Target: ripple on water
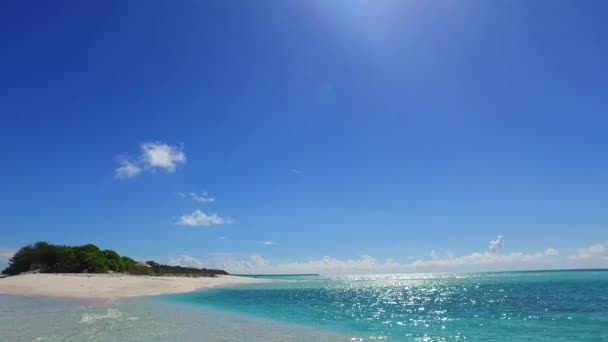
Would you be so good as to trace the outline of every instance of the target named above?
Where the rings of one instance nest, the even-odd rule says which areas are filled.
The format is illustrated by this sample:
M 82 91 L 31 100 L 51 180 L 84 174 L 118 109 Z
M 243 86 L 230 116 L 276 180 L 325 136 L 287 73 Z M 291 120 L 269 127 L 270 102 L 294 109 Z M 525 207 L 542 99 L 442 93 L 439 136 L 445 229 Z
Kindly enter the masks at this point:
M 347 276 L 235 287 L 179 295 L 105 303 L 14 297 L 0 297 L 0 341 L 164 341 L 168 340 L 189 341 L 368 341 L 372 340 L 409 341 L 608 341 L 608 272 L 555 272 L 460 275 L 431 275 Z
M 233 314 L 195 308 L 163 302 L 148 298 L 127 300 L 109 303 L 91 302 L 77 302 L 44 298 L 39 299 L 0 296 L 0 312 L 8 314 L 0 317 L 0 341 L 22 342 L 29 341 L 47 342 L 104 341 L 143 341 L 147 342 L 154 341 L 283 341 L 289 342 L 320 341 L 349 341 L 351 337 L 319 331 L 314 329 L 265 320 L 248 318 Z
M 457 275 L 405 275 L 343 276 L 286 283 L 255 285 L 177 296 L 174 300 L 197 305 L 209 306 L 279 320 L 310 325 L 329 330 L 352 334 L 357 338 L 414 341 L 504 340 L 509 341 L 517 338 L 555 341 L 571 339 L 592 341 L 607 339 L 606 331 L 599 322 L 604 322 L 608 314 L 608 299 L 604 291 L 608 286 L 608 272 L 578 272 L 521 272 Z M 573 320 L 578 316 L 577 324 L 567 324 Z

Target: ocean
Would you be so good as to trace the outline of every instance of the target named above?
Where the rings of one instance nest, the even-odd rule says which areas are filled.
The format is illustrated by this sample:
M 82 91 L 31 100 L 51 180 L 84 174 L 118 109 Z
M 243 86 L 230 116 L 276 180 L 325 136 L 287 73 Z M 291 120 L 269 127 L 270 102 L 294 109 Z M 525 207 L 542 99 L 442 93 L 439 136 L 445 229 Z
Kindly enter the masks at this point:
M 452 274 L 403 274 L 393 275 L 281 277 L 278 282 L 206 290 L 198 292 L 106 302 L 88 302 L 42 298 L 0 297 L 0 341 L 314 341 L 595 341 L 608 341 L 608 271 L 586 270 L 582 271 L 553 271 Z

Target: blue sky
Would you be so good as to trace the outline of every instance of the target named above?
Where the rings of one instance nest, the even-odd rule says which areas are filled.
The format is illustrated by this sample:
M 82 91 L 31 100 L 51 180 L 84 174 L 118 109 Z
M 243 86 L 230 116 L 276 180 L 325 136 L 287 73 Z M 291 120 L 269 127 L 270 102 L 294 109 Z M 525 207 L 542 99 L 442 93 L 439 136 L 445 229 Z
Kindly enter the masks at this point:
M 0 171 L 0 264 L 22 245 L 40 240 L 66 244 L 94 243 L 130 256 L 176 263 L 225 267 L 232 271 L 305 271 L 336 272 L 461 270 L 608 266 L 608 158 L 608 121 L 607 4 L 599 1 L 435 1 L 317 1 L 210 2 L 124 1 L 5 4 L 0 14 L 0 141 L 4 151 Z

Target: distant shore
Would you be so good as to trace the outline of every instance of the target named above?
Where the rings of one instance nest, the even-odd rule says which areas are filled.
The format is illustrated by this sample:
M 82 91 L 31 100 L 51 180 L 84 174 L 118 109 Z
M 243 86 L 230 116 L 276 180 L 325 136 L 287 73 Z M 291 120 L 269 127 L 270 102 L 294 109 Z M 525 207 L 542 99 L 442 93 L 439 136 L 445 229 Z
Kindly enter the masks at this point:
M 29 274 L 25 275 L 13 276 L 0 279 L 0 294 L 32 296 L 44 296 L 78 298 L 105 299 L 157 295 L 189 292 L 206 288 L 244 284 L 269 282 L 269 280 L 235 276 L 225 275 L 214 277 L 203 277 L 141 276 L 122 274 Z

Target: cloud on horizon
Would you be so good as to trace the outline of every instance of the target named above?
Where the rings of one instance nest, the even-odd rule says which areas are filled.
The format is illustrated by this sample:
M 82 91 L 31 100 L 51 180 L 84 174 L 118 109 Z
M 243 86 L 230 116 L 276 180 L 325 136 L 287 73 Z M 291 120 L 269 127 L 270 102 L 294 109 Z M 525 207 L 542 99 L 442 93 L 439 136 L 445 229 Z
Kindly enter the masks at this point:
M 17 251 L 16 249 L 8 248 L 0 248 L 0 259 L 2 259 L 9 260 Z
M 178 225 L 182 225 L 195 227 L 200 226 L 204 227 L 208 226 L 224 224 L 231 224 L 232 220 L 228 218 L 223 218 L 216 214 L 206 213 L 202 211 L 197 209 L 192 214 L 186 214 L 181 216 L 176 223 Z
M 186 163 L 187 159 L 182 147 L 178 147 L 158 142 L 146 142 L 141 145 L 141 155 L 134 161 L 127 158 L 120 159 L 120 166 L 115 169 L 115 178 L 121 179 L 134 178 L 146 170 L 153 172 L 157 170 L 163 170 L 169 173 L 175 172 L 178 166 Z
M 488 251 L 478 252 L 457 256 L 450 253 L 436 253 L 428 259 L 418 259 L 409 257 L 405 262 L 390 258 L 381 260 L 369 255 L 363 255 L 356 258 L 340 259 L 329 256 L 302 261 L 275 261 L 264 258 L 261 254 L 256 253 L 244 256 L 236 254 L 226 253 L 211 254 L 204 260 L 188 257 L 182 265 L 200 264 L 212 268 L 224 269 L 231 273 L 241 274 L 256 273 L 301 273 L 346 274 L 396 273 L 455 272 L 511 271 L 515 270 L 560 269 L 594 267 L 608 267 L 608 250 L 605 245 L 595 245 L 578 249 L 577 259 L 562 257 L 557 249 L 551 247 L 539 252 L 516 252 L 504 253 Z
M 188 256 L 184 255 L 176 257 L 170 258 L 168 264 L 174 266 L 178 266 L 196 268 L 204 268 L 205 266 L 201 260 Z
M 582 248 L 577 249 L 577 253 L 568 257 L 571 260 L 575 261 L 596 260 L 594 261 L 601 260 L 608 260 L 608 249 L 607 245 L 603 244 L 595 244 Z
M 6 268 L 8 266 L 10 258 L 17 252 L 17 250 L 10 248 L 0 248 L 0 272 Z

